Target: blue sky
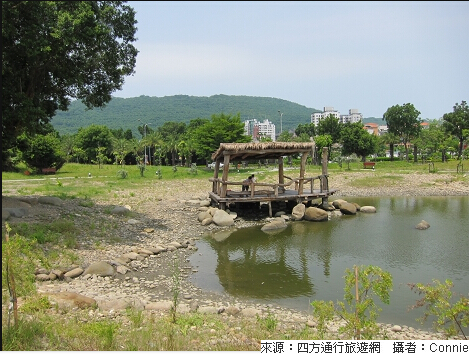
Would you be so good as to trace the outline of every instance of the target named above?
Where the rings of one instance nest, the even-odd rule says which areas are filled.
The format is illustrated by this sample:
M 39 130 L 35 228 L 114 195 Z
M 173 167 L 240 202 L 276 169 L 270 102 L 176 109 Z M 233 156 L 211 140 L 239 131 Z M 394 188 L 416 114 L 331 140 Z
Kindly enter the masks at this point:
M 114 92 L 115 97 L 137 97 L 141 95 L 161 97 L 181 94 L 206 97 L 219 94 L 278 98 L 321 110 L 326 106 L 332 106 L 342 114 L 347 114 L 350 108 L 355 108 L 366 117 L 381 117 L 388 108 L 397 104 L 412 103 L 421 113 L 421 119 L 436 119 L 453 110 L 454 104 L 469 100 L 469 2 L 433 2 L 293 2 L 230 2 L 128 1 L 136 12 L 138 30 L 135 45 L 139 51 L 135 75 L 127 77 L 122 91 Z

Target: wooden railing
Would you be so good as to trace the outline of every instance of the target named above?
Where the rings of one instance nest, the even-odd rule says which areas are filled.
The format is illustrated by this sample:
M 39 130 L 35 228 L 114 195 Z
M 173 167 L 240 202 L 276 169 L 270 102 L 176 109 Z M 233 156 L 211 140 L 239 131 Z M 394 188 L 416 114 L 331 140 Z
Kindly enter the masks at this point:
M 315 177 L 293 178 L 286 176 L 283 178 L 290 180 L 288 183 L 267 183 L 257 182 L 249 184 L 250 189 L 244 192 L 231 190 L 232 187 L 242 186 L 246 184 L 243 182 L 227 181 L 223 181 L 219 178 L 211 178 L 208 180 L 212 182 L 212 192 L 222 197 L 226 197 L 227 193 L 250 196 L 253 197 L 257 195 L 263 194 L 271 195 L 276 197 L 280 194 L 284 192 L 287 187 L 294 185 L 295 190 L 300 194 L 304 192 L 305 185 L 310 184 L 310 193 L 314 193 L 314 180 L 319 180 L 319 189 L 321 193 L 328 191 L 328 175 L 320 175 Z M 299 190 L 301 185 L 302 187 L 300 192 Z

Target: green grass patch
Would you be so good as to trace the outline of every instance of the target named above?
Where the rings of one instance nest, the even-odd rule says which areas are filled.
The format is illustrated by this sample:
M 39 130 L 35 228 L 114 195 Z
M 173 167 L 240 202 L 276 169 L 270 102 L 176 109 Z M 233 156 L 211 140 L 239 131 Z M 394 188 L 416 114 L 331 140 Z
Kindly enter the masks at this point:
M 350 182 L 350 185 L 354 187 L 364 188 L 377 187 L 386 185 L 386 186 L 398 184 L 404 179 L 402 176 L 390 175 L 384 175 L 380 174 L 380 175 L 373 174 L 364 178 L 357 178 Z
M 48 244 L 52 246 L 58 246 L 70 249 L 75 248 L 77 244 L 76 235 L 78 231 L 72 220 L 59 219 L 54 221 L 45 223 L 27 223 L 25 222 L 10 224 L 12 230 L 11 234 L 18 234 L 30 240 L 35 240 L 40 245 L 44 245 Z M 3 229 L 2 240 L 5 237 Z

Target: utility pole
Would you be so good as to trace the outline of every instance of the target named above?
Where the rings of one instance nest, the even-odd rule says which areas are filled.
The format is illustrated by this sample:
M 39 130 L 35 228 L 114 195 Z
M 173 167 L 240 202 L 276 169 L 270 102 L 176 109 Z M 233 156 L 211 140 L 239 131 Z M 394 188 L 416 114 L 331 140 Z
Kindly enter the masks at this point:
M 146 170 L 146 165 L 148 160 L 147 159 L 147 152 L 146 147 L 146 143 L 145 141 L 144 150 L 144 166 Z M 147 125 L 152 124 L 150 123 L 145 123 L 144 126 L 144 141 L 146 137 L 146 129 Z M 140 119 L 137 120 L 143 123 Z M 148 153 L 150 153 L 150 146 L 149 149 Z
M 281 134 L 283 130 L 282 127 L 282 122 L 283 112 L 282 114 L 280 110 L 278 110 L 278 112 L 280 116 L 280 134 Z

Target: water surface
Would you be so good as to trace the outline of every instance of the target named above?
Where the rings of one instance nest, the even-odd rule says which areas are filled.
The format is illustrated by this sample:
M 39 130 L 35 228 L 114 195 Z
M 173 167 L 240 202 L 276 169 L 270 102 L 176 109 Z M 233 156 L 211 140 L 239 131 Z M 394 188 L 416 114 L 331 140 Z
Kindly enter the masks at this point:
M 311 312 L 311 300 L 343 300 L 344 276 L 346 268 L 352 269 L 354 265 L 375 265 L 392 274 L 393 282 L 390 306 L 377 302 L 383 310 L 378 321 L 383 322 L 427 328 L 431 327 L 431 323 L 421 326 L 414 320 L 422 315 L 422 310 L 408 310 L 419 297 L 408 288 L 408 283 L 431 283 L 433 279 L 454 281 L 454 293 L 469 296 L 469 197 L 400 197 L 346 198 L 361 205 L 376 206 L 377 214 L 358 213 L 352 216 L 345 215 L 323 222 L 296 221 L 289 223 L 287 228 L 277 233 L 265 233 L 258 227 L 248 228 L 206 236 L 197 243 L 198 251 L 192 255 L 190 261 L 199 271 L 192 276 L 192 281 L 200 288 L 222 293 L 226 292 L 241 299 L 278 305 L 298 310 Z M 414 227 L 422 220 L 426 220 L 431 226 L 426 230 L 418 230 Z

